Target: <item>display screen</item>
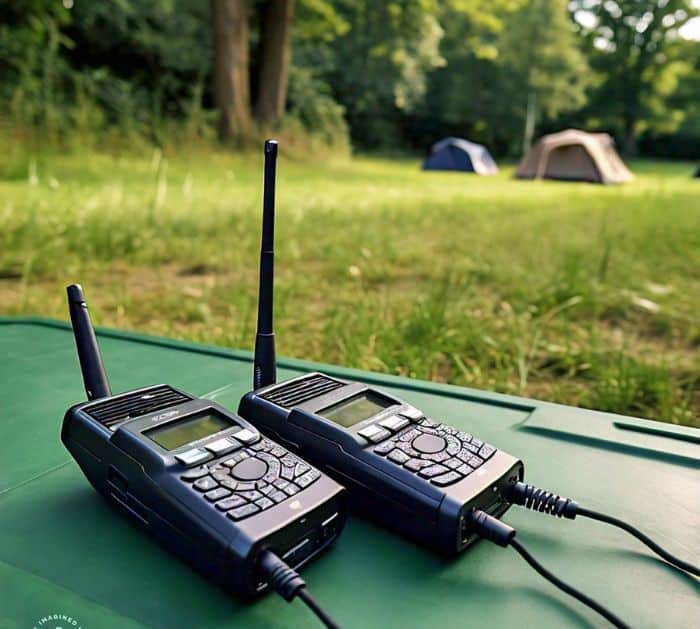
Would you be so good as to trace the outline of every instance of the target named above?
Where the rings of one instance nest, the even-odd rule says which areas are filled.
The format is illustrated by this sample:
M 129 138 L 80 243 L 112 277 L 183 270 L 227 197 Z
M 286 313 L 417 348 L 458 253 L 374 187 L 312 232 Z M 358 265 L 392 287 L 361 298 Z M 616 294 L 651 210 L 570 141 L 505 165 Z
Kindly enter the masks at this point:
M 389 399 L 370 392 L 364 392 L 338 403 L 316 412 L 321 416 L 342 426 L 349 427 L 375 415 L 384 409 L 397 403 Z
M 231 426 L 232 422 L 224 416 L 213 411 L 183 418 L 182 420 L 171 422 L 144 432 L 148 437 L 167 450 L 172 450 L 190 442 L 215 434 Z

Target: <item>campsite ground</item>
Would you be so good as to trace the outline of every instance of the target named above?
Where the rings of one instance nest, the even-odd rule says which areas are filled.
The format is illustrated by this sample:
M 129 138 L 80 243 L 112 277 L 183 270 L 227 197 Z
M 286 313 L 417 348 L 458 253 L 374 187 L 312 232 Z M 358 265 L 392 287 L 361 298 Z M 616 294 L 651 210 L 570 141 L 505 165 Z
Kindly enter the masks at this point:
M 700 180 L 691 180 L 692 163 L 633 162 L 636 182 L 618 187 L 512 180 L 512 168 L 495 177 L 420 172 L 417 160 L 364 159 L 293 162 L 281 158 L 278 203 L 277 323 L 280 354 L 467 385 L 700 426 Z M 92 154 L 0 159 L 0 313 L 66 317 L 63 286 L 72 280 L 84 283 L 97 324 L 250 349 L 253 340 L 259 237 L 261 167 L 258 154 L 246 157 L 210 152 L 166 159 L 156 152 L 146 157 Z

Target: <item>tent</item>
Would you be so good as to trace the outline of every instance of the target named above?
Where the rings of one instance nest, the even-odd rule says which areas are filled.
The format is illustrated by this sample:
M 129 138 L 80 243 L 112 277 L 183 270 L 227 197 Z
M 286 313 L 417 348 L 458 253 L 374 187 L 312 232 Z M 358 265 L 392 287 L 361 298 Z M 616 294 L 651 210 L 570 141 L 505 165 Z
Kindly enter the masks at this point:
M 449 137 L 438 142 L 431 147 L 430 153 L 423 163 L 423 170 L 445 170 L 471 172 L 484 175 L 498 173 L 496 164 L 486 147 L 461 138 Z
M 606 184 L 627 182 L 634 178 L 620 158 L 615 148 L 613 138 L 605 133 L 589 133 L 578 130 L 570 129 L 557 133 L 544 136 L 523 157 L 516 171 L 516 178 L 540 178 L 573 181 L 582 181 Z

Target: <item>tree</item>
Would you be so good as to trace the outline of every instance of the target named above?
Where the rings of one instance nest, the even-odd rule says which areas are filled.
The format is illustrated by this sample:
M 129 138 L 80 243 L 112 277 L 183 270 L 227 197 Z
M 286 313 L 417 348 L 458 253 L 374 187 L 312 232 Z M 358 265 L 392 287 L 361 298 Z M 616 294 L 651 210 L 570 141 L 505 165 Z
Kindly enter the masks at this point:
M 293 17 L 294 0 L 266 0 L 257 3 L 258 31 L 257 62 L 252 70 L 249 57 L 249 8 L 246 0 L 211 0 L 215 55 L 214 80 L 215 103 L 219 113 L 219 137 L 223 140 L 241 141 L 250 136 L 254 127 L 251 112 L 250 84 L 252 71 L 256 72 L 253 83 L 257 88 L 255 104 L 255 119 L 261 126 L 271 126 L 277 124 L 284 114 L 291 52 L 291 28 Z
M 699 12 L 693 6 L 693 0 L 575 0 L 571 3 L 574 17 L 587 40 L 591 62 L 604 79 L 593 95 L 592 113 L 610 121 L 623 133 L 625 153 L 636 153 L 636 141 L 642 119 L 648 114 L 664 82 L 660 80 L 669 61 L 666 51 L 667 45 L 678 37 L 678 29 Z
M 252 127 L 250 111 L 249 80 L 249 49 L 247 4 L 245 0 L 211 0 L 215 55 L 214 80 L 215 103 L 219 113 L 218 133 L 222 140 L 240 140 L 250 134 Z
M 276 124 L 282 118 L 285 108 L 291 51 L 291 28 L 294 10 L 294 0 L 274 0 L 260 4 L 260 31 L 259 72 L 256 105 L 256 117 L 259 123 L 264 126 Z
M 584 103 L 588 72 L 586 60 L 578 45 L 575 32 L 569 18 L 566 0 L 530 0 L 521 9 L 508 16 L 498 46 L 501 52 L 498 61 L 509 79 L 504 85 L 510 94 L 502 94 L 503 102 L 512 104 L 513 112 L 522 123 L 523 135 L 523 150 L 527 150 L 531 145 L 540 111 L 551 118 L 564 111 L 576 109 Z
M 349 28 L 332 42 L 332 63 L 323 77 L 331 87 L 335 99 L 346 107 L 346 114 L 354 139 L 366 147 L 395 146 L 402 133 L 403 114 L 412 111 L 423 99 L 426 89 L 426 73 L 432 68 L 445 63 L 438 50 L 443 31 L 437 19 L 438 4 L 436 0 L 393 0 L 389 2 L 377 2 L 373 0 L 336 0 L 334 9 Z

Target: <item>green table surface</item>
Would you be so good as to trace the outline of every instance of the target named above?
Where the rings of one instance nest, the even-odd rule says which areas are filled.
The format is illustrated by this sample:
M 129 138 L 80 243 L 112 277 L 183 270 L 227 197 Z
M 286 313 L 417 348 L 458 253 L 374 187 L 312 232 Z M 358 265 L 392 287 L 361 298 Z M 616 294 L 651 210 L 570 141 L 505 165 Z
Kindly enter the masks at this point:
M 60 422 L 67 406 L 84 398 L 72 337 L 66 324 L 41 319 L 0 319 L 0 325 L 0 627 L 247 627 L 295 627 L 316 626 L 307 609 L 298 600 L 289 604 L 273 593 L 247 606 L 227 596 L 111 510 L 90 486 L 59 441 Z M 415 404 L 432 416 L 473 433 L 523 459 L 529 481 L 576 498 L 581 504 L 614 514 L 639 525 L 664 546 L 697 564 L 700 559 L 700 431 L 503 395 L 284 359 L 278 377 L 285 378 L 313 369 L 375 383 Z M 601 625 L 599 617 L 545 582 L 512 551 L 481 542 L 455 560 L 445 560 L 354 516 L 336 545 L 303 572 L 311 591 L 344 627 L 581 627 Z M 513 507 L 504 518 L 519 530 L 518 536 L 547 567 L 608 606 L 634 627 L 700 627 L 700 582 L 664 564 L 631 537 L 597 522 L 560 520 Z M 251 356 L 247 353 L 106 330 L 98 331 L 106 365 L 115 392 L 163 381 L 198 395 L 209 394 L 233 409 L 251 382 Z M 64 618 L 41 621 L 58 613 Z

